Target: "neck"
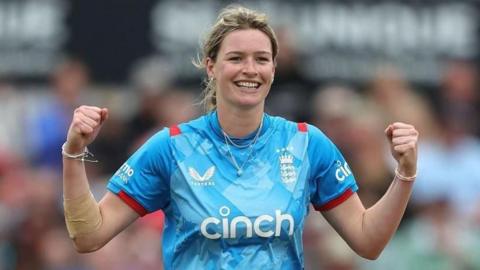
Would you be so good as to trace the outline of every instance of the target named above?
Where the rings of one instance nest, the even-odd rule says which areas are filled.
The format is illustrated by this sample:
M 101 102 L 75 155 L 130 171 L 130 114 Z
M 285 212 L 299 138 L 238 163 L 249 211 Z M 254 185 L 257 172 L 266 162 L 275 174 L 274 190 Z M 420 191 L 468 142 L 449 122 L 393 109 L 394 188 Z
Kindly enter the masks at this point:
M 262 120 L 263 115 L 264 111 L 262 106 L 264 105 L 249 109 L 242 109 L 234 108 L 226 106 L 222 106 L 219 103 L 217 109 L 218 116 L 218 120 L 222 129 L 230 136 L 239 138 L 244 137 L 254 132 L 259 126 Z

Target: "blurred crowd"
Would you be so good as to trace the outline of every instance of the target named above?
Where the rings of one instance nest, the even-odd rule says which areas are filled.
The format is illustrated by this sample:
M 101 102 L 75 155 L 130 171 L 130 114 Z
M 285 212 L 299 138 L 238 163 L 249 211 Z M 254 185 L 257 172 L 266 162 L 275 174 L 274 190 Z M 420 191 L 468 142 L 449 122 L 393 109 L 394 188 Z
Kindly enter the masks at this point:
M 377 261 L 365 261 L 354 254 L 324 220 L 320 213 L 311 210 L 304 232 L 306 269 L 350 270 L 357 269 L 480 269 L 480 171 L 480 88 L 476 64 L 468 59 L 452 59 L 443 68 L 443 74 L 435 86 L 427 90 L 411 84 L 394 65 L 381 65 L 368 81 L 360 83 L 338 82 L 314 82 L 305 77 L 301 64 L 301 57 L 287 33 L 279 32 L 281 48 L 275 80 L 265 107 L 268 113 L 297 121 L 306 121 L 319 127 L 335 142 L 347 159 L 360 187 L 359 194 L 366 207 L 373 205 L 384 193 L 393 178 L 394 165 L 383 131 L 390 122 L 401 121 L 414 124 L 420 133 L 418 176 L 411 201 L 399 230 Z M 159 211 L 142 218 L 100 250 L 90 254 L 77 254 L 67 234 L 63 219 L 61 146 L 65 140 L 73 110 L 80 104 L 88 104 L 110 108 L 110 117 L 90 149 L 100 162 L 86 165 L 91 186 L 97 200 L 106 192 L 106 182 L 127 157 L 150 136 L 164 127 L 190 120 L 204 111 L 200 104 L 201 82 L 184 81 L 163 59 L 152 59 L 139 64 L 132 72 L 129 85 L 101 86 L 91 80 L 88 67 L 79 59 L 66 59 L 53 70 L 48 85 L 26 86 L 17 84 L 7 77 L 0 77 L 0 112 L 3 116 L 0 122 L 0 270 L 79 270 L 128 269 L 139 270 L 162 269 L 161 244 L 164 215 Z

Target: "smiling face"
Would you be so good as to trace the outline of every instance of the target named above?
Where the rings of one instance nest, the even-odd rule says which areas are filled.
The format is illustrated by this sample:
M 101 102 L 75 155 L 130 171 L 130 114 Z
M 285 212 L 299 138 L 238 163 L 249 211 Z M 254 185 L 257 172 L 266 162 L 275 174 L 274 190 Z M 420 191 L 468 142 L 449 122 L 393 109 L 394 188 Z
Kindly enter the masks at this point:
M 249 108 L 257 106 L 263 106 L 266 97 L 270 89 L 274 74 L 275 67 L 272 55 L 272 44 L 268 36 L 259 30 L 252 29 L 236 30 L 228 34 L 222 42 L 215 61 L 207 57 L 207 73 L 210 78 L 215 78 L 216 82 L 217 96 L 217 102 L 219 106 L 233 106 L 245 108 Z

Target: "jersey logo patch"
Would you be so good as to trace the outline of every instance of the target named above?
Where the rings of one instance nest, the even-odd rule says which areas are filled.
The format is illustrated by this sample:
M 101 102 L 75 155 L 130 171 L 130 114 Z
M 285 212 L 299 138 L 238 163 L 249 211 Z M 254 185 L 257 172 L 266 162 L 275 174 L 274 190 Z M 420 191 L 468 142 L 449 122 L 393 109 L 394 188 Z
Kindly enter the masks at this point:
M 189 175 L 192 177 L 193 181 L 192 181 L 194 185 L 205 186 L 209 186 L 214 185 L 214 182 L 212 181 L 211 180 L 215 172 L 215 166 L 212 166 L 202 175 L 199 174 L 198 171 L 191 167 L 188 168 Z
M 291 147 L 286 147 L 288 148 L 277 149 L 277 153 L 279 153 L 280 171 L 280 175 L 283 182 L 283 183 L 287 184 L 294 183 L 297 179 L 297 174 L 296 169 L 294 165 L 294 159 L 293 155 L 288 152 L 294 149 Z

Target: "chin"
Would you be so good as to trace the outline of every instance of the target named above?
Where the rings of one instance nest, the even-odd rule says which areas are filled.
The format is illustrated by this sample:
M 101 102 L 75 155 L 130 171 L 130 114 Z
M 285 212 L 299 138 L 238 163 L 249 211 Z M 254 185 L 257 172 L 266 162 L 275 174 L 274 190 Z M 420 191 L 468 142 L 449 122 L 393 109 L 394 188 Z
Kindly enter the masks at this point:
M 247 104 L 254 105 L 259 103 L 263 101 L 261 100 L 264 100 L 264 96 L 261 92 L 258 92 L 254 93 L 249 93 L 247 94 L 243 93 L 239 93 L 236 97 L 237 102 L 243 104 Z
M 263 104 L 263 99 L 257 99 L 259 98 L 251 99 L 243 98 L 245 99 L 238 100 L 237 104 L 241 107 L 248 108 L 252 108 L 260 105 Z

